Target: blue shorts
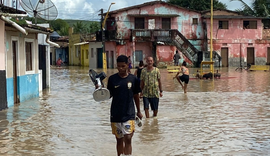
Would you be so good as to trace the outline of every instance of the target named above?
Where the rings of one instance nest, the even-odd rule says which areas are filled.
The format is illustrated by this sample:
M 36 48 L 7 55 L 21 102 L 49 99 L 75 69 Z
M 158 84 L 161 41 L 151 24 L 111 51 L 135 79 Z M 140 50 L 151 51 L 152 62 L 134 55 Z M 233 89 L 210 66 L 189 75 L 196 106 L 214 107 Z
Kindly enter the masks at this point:
M 151 98 L 143 97 L 144 109 L 145 111 L 145 109 L 149 109 L 149 103 L 150 105 L 152 110 L 155 111 L 153 110 L 158 110 L 159 100 L 159 98 Z

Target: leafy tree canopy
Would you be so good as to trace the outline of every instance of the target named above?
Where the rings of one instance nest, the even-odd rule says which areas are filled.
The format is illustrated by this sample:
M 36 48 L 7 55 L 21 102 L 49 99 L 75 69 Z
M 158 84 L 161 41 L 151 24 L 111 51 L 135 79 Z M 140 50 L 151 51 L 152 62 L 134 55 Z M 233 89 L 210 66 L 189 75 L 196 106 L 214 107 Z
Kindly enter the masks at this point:
M 68 23 L 65 21 L 61 19 L 55 19 L 57 20 L 53 20 L 48 23 L 50 23 L 50 27 L 55 31 L 60 31 L 61 29 L 61 28 L 65 27 L 69 27 Z
M 237 9 L 236 11 L 238 11 L 242 13 L 243 15 L 247 15 L 259 17 L 269 17 L 270 4 L 270 0 L 253 0 L 252 4 L 250 5 L 252 6 L 247 5 L 247 3 L 246 3 L 242 0 L 229 0 L 232 1 L 238 1 L 242 3 L 242 8 Z
M 171 4 L 178 5 L 178 6 L 190 9 L 198 11 L 203 11 L 212 9 L 211 8 L 211 0 L 167 0 L 167 2 Z M 216 9 L 227 9 L 227 5 L 223 3 L 219 2 L 219 0 L 213 0 L 213 8 Z

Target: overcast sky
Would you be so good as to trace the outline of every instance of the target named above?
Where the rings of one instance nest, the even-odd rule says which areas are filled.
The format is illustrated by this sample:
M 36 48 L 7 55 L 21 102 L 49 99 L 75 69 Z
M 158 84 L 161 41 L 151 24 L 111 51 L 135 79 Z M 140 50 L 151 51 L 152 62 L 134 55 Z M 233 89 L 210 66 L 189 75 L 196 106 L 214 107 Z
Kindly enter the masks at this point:
M 103 8 L 105 13 L 107 11 L 111 3 L 114 2 L 115 4 L 111 6 L 111 7 L 110 11 L 119 9 L 130 6 L 141 4 L 147 2 L 154 1 L 152 0 L 52 0 L 52 1 L 56 6 L 58 10 L 58 18 L 67 19 L 89 20 L 94 20 L 98 21 L 101 17 L 97 15 L 100 13 L 100 9 Z M 236 9 L 241 8 L 241 3 L 236 1 L 230 2 L 230 0 L 218 0 L 221 2 L 226 4 L 227 5 L 227 9 L 231 10 L 235 10 Z M 251 0 L 242 0 L 248 4 L 249 4 L 253 1 Z

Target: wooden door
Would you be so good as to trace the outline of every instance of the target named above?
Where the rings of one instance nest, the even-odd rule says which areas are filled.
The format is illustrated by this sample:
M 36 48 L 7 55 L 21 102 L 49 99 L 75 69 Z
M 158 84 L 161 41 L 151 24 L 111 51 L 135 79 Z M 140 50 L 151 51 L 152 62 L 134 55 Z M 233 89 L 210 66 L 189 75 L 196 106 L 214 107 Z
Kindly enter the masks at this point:
M 103 54 L 103 49 L 101 48 L 97 48 L 97 68 L 103 68 L 103 57 L 102 52 Z
M 222 63 L 222 67 L 228 67 L 228 48 L 221 48 L 221 53 Z
M 47 72 L 46 73 L 47 68 L 46 61 L 47 60 L 46 53 L 46 46 L 44 45 L 39 45 L 39 69 L 42 70 L 42 89 L 45 89 L 47 86 L 46 78 Z M 61 56 L 60 58 L 62 59 Z
M 267 65 L 270 65 L 270 47 L 268 47 L 267 50 Z
M 248 47 L 247 50 L 247 64 L 255 65 L 255 61 L 254 48 L 252 47 Z
M 19 100 L 18 94 L 17 83 L 17 41 L 12 41 L 12 45 L 13 59 L 13 88 L 14 100 L 14 104 L 21 102 Z
M 171 19 L 169 18 L 162 18 L 162 29 L 171 29 Z

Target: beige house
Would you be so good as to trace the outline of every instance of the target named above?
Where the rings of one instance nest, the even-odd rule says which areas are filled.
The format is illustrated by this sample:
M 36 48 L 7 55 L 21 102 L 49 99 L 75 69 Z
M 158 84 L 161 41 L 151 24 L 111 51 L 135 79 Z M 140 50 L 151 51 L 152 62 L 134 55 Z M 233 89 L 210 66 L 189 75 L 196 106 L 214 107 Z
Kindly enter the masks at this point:
M 41 60 L 39 56 L 40 49 L 38 43 L 38 35 L 39 33 L 47 35 L 46 42 L 53 45 L 58 46 L 58 45 L 51 42 L 48 37 L 52 31 L 48 28 L 43 27 L 29 24 L 17 24 L 8 17 L 26 16 L 25 12 L 13 9 L 9 7 L 4 6 L 8 12 L 4 13 L 0 13 L 0 55 L 0 77 L 1 81 L 0 88 L 0 109 L 4 109 L 14 105 L 14 103 L 22 102 L 30 99 L 39 96 L 39 84 L 42 79 L 39 70 L 41 66 L 40 61 L 47 61 L 45 60 Z M 41 58 L 45 58 L 42 55 Z

